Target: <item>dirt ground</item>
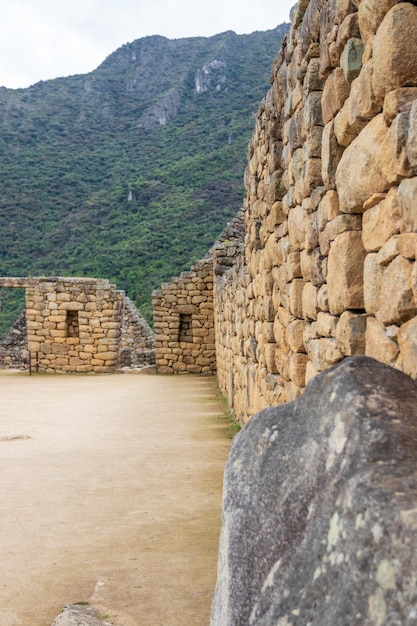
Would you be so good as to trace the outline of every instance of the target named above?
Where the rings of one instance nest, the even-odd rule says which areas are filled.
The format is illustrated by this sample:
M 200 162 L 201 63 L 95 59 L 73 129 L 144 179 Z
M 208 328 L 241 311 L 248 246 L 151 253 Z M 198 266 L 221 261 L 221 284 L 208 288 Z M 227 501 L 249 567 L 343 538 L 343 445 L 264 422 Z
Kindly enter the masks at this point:
M 208 625 L 211 599 L 215 584 L 218 538 L 220 527 L 222 475 L 231 440 L 230 425 L 225 416 L 225 406 L 218 397 L 216 379 L 190 376 L 163 377 L 154 375 L 36 376 L 1 373 L 0 381 L 0 626 L 49 626 L 65 605 L 86 602 L 96 606 L 108 621 L 125 626 L 195 626 Z

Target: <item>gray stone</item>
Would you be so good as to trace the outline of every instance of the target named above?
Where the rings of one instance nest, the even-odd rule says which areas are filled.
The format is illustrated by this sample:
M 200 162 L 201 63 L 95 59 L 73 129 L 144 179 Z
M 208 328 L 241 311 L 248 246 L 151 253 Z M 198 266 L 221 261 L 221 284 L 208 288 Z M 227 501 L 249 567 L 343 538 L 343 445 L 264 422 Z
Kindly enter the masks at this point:
M 322 626 L 413 625 L 417 614 L 417 586 L 414 578 L 417 567 L 417 478 L 415 464 L 417 449 L 417 384 L 401 372 L 367 357 L 352 357 L 312 379 L 302 396 L 292 403 L 264 410 L 253 417 L 235 439 L 225 472 L 224 505 L 217 585 L 212 607 L 211 626 L 303 626 L 314 623 Z
M 69 606 L 63 609 L 62 613 L 56 618 L 52 624 L 52 626 L 111 626 L 111 623 L 100 619 L 100 615 L 98 611 L 92 607 L 81 605 L 72 605 L 74 606 Z

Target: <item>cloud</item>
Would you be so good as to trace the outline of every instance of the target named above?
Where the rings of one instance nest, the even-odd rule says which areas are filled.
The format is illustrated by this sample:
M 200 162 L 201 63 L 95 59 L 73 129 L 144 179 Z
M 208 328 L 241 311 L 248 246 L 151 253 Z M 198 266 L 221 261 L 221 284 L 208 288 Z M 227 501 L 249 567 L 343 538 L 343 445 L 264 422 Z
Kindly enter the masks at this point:
M 293 1 L 259 0 L 214 0 L 203 2 L 191 0 L 56 0 L 0 0 L 3 5 L 0 26 L 0 84 L 9 87 L 24 87 L 41 80 L 90 71 L 96 68 L 106 57 L 123 44 L 148 35 L 160 34 L 172 38 L 200 36 L 209 36 L 228 30 L 245 33 L 272 28 L 287 20 Z

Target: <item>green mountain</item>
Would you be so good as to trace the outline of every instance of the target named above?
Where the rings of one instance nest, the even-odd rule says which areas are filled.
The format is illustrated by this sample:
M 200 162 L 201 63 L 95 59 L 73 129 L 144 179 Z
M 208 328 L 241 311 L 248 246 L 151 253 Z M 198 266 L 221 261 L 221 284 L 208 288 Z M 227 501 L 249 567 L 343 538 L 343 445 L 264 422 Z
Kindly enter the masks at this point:
M 289 26 L 283 25 L 273 30 L 243 35 L 227 32 L 213 37 L 172 40 L 157 36 L 143 38 L 121 47 L 91 73 L 37 83 L 26 89 L 0 89 L 0 275 L 77 275 L 109 278 L 128 294 L 146 317 L 150 317 L 150 293 L 162 282 L 177 274 L 203 255 L 241 204 L 248 142 L 252 132 L 255 112 L 268 87 L 272 61 Z M 7 305 L 9 318 L 3 314 L 3 326 L 8 326 L 18 307 L 17 302 Z

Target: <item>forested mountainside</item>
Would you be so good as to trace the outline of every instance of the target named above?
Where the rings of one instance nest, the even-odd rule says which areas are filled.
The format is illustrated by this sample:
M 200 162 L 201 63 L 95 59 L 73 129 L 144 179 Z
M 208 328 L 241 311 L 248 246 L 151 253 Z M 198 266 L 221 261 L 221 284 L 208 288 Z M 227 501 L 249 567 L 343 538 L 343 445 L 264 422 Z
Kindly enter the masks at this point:
M 247 156 L 247 145 L 253 129 L 254 114 L 269 85 L 272 63 L 288 26 L 284 24 L 273 30 L 241 36 L 229 31 L 213 37 L 171 40 L 158 36 L 146 37 L 125 45 L 112 54 L 94 72 L 34 84 L 26 89 L 0 89 L 0 275 L 75 275 L 110 278 L 133 299 L 145 316 L 150 317 L 150 294 L 161 282 L 180 272 L 204 254 L 242 203 L 243 177 Z M 3 326 L 8 326 L 16 315 L 16 295 L 4 293 L 12 302 L 3 307 Z

